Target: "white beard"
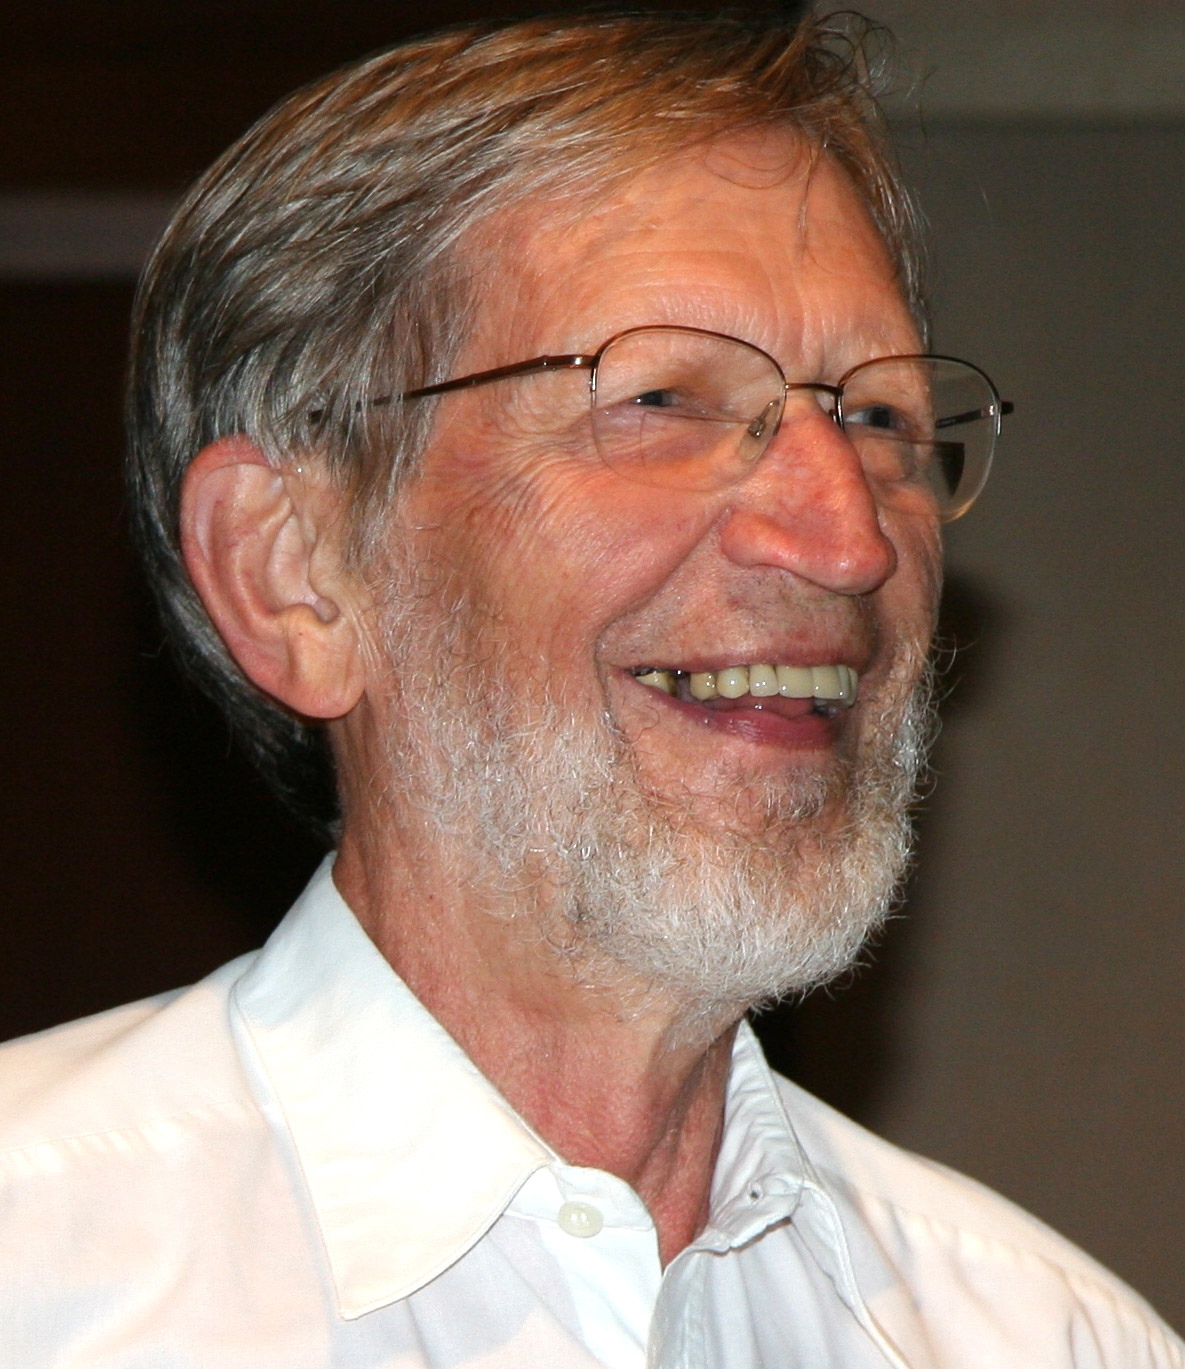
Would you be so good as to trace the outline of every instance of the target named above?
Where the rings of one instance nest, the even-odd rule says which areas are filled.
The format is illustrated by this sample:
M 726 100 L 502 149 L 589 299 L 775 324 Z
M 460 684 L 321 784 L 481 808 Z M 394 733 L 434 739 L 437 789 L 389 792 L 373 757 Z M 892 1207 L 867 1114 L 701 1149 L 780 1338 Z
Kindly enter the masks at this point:
M 864 942 L 890 912 L 909 862 L 913 840 L 909 812 L 932 730 L 931 678 L 918 654 L 900 662 L 879 713 L 864 719 L 859 754 L 824 776 L 758 781 L 738 775 L 732 805 L 656 794 L 641 780 L 632 750 L 607 713 L 590 727 L 556 704 L 511 686 L 494 650 L 474 651 L 472 607 L 438 614 L 426 596 L 386 593 L 385 634 L 401 731 L 389 739 L 384 789 L 395 813 L 412 805 L 469 888 L 479 887 L 494 914 L 535 918 L 540 937 L 569 962 L 579 982 L 629 987 L 628 1012 L 644 1013 L 656 996 L 675 1005 L 682 1035 L 832 978 L 852 964 Z

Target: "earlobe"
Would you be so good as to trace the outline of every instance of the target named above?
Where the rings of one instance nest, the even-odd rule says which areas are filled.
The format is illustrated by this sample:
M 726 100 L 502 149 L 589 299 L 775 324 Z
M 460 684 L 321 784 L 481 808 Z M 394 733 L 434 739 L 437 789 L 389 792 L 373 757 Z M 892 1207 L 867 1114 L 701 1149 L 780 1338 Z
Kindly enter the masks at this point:
M 255 684 L 293 710 L 308 717 L 333 718 L 349 713 L 362 694 L 363 676 L 352 594 L 354 587 L 339 555 L 340 514 L 335 492 L 323 473 L 305 468 L 281 470 L 271 465 L 260 448 L 243 436 L 223 438 L 200 451 L 185 475 L 181 503 L 181 540 L 187 568 L 208 613 L 238 664 Z

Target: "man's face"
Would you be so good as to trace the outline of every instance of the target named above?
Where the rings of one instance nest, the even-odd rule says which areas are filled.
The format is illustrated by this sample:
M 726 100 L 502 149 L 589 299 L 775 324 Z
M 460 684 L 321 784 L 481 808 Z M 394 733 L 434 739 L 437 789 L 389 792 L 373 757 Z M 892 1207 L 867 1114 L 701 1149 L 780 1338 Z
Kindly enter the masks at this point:
M 445 768 L 485 791 L 486 825 L 500 821 L 524 851 L 520 886 L 595 903 L 581 877 L 548 868 L 553 859 L 622 865 L 663 848 L 647 887 L 672 885 L 708 850 L 708 864 L 743 864 L 756 851 L 763 900 L 785 890 L 798 909 L 829 897 L 810 882 L 836 884 L 826 860 L 868 816 L 868 776 L 898 770 L 893 740 L 920 674 L 932 626 L 938 578 L 938 529 L 928 508 L 878 510 L 850 444 L 820 408 L 796 395 L 768 452 L 740 484 L 714 492 L 655 489 L 610 471 L 589 441 L 572 440 L 588 407 L 587 372 L 552 373 L 454 393 L 441 399 L 428 455 L 393 516 L 393 608 L 375 698 L 386 692 L 392 768 L 404 786 L 438 788 Z M 790 380 L 835 382 L 850 366 L 873 357 L 920 350 L 882 244 L 845 177 L 825 159 L 808 175 L 794 144 L 782 136 L 714 146 L 648 171 L 582 218 L 523 214 L 499 225 L 501 244 L 475 328 L 452 373 L 462 374 L 544 354 L 591 352 L 616 332 L 647 324 L 687 325 L 748 339 L 778 359 Z M 850 668 L 859 678 L 856 706 L 833 708 L 779 695 L 695 700 L 684 683 L 674 698 L 640 679 L 642 667 L 696 675 L 753 665 Z M 412 795 L 412 801 L 465 806 L 454 796 Z M 700 883 L 690 902 L 730 898 Z M 894 816 L 891 857 L 900 866 L 900 823 Z M 598 917 L 580 906 L 566 910 L 575 925 Z M 789 988 L 783 977 L 750 995 Z M 652 942 L 676 936 L 670 920 Z M 652 978 L 662 968 L 639 954 Z

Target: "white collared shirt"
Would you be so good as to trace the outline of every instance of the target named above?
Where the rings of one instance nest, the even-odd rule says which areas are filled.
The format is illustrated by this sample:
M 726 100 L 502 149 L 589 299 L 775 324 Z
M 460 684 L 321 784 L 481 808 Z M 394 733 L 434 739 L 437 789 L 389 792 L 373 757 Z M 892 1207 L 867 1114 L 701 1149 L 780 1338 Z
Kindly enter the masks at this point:
M 1132 1292 L 1065 1241 L 979 1185 L 888 1146 L 769 1071 L 747 1026 L 738 1033 L 707 1229 L 663 1271 L 651 1217 L 633 1189 L 610 1174 L 566 1165 L 516 1114 L 393 973 L 337 894 L 326 864 L 263 951 L 233 962 L 196 986 L 13 1043 L 0 1051 L 0 1366 L 10 1369 L 617 1369 L 1067 1369 L 1185 1367 L 1185 1347 Z

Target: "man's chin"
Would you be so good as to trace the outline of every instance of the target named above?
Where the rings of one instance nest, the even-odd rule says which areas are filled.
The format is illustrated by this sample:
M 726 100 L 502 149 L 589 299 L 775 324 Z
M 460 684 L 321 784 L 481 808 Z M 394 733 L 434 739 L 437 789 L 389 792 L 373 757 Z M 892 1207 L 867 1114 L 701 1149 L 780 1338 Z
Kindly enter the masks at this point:
M 891 907 L 910 849 L 910 825 L 903 811 L 877 826 L 836 821 L 831 812 L 789 824 L 767 825 L 763 836 L 733 831 L 693 837 L 685 828 L 677 841 L 652 840 L 644 853 L 586 847 L 569 891 L 573 939 L 619 967 L 654 996 L 679 1005 L 688 1022 L 735 1018 L 748 1008 L 822 983 L 848 968 Z
M 928 676 L 870 723 L 855 758 L 832 752 L 826 764 L 754 777 L 738 767 L 730 782 L 708 794 L 677 786 L 672 796 L 621 779 L 581 814 L 581 837 L 566 848 L 569 907 L 574 933 L 663 997 L 683 1004 L 690 1017 L 706 1021 L 817 986 L 848 969 L 895 903 L 912 851 L 911 806 L 932 731 L 931 693 Z

